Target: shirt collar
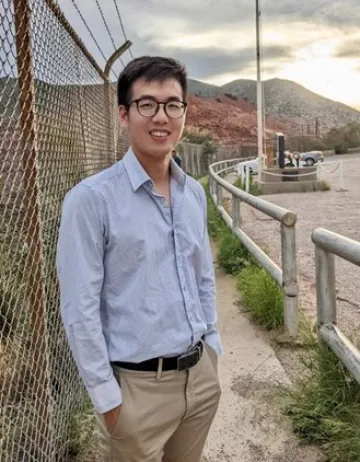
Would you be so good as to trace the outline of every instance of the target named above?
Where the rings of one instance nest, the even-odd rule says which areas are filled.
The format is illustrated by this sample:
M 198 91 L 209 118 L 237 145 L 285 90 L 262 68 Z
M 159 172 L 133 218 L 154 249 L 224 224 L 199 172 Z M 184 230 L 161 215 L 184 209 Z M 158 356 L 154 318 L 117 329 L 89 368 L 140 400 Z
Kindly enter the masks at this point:
M 171 159 L 171 161 L 170 165 L 172 178 L 180 185 L 183 187 L 185 186 L 186 179 L 186 175 L 184 172 L 174 160 L 175 159 Z
M 133 152 L 131 148 L 130 148 L 125 155 L 123 159 L 123 162 L 131 183 L 132 187 L 135 193 L 143 184 L 148 182 L 153 183 L 150 177 L 144 169 Z M 171 163 L 170 165 L 172 178 L 178 183 L 183 186 L 185 186 L 186 175 L 173 159 L 171 159 Z
M 130 148 L 125 155 L 123 159 L 123 162 L 131 183 L 132 187 L 135 193 L 145 182 L 153 182 L 149 176 L 140 163 L 133 152 Z

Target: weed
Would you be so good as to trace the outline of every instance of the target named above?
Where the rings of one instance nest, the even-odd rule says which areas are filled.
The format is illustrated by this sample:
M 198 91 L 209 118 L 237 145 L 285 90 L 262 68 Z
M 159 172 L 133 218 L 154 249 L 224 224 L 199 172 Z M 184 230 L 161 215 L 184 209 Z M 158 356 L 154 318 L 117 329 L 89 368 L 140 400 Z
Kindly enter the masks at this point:
M 237 288 L 241 296 L 246 312 L 248 312 L 256 324 L 258 324 L 269 330 L 278 328 L 284 324 L 283 305 L 283 293 L 280 287 L 264 269 L 252 266 L 249 266 L 240 273 L 237 280 Z
M 306 369 L 306 380 L 301 377 L 293 390 L 289 391 L 289 403 L 286 410 L 292 419 L 294 431 L 306 442 L 320 444 L 326 452 L 330 462 L 360 462 L 360 386 L 329 348 L 318 345 L 303 358 L 303 362 Z

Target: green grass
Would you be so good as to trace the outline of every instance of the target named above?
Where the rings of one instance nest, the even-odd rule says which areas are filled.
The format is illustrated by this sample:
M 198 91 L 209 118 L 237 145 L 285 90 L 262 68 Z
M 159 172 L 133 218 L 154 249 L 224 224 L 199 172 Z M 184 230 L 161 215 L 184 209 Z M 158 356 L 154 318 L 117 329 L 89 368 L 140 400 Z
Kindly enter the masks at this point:
M 312 348 L 317 346 L 318 342 L 316 333 L 315 322 L 313 322 L 307 317 L 304 314 L 299 307 L 299 316 L 298 337 L 300 341 L 300 344 L 304 347 Z
M 76 413 L 72 415 L 70 422 L 69 450 L 69 454 L 72 456 L 78 455 L 83 449 L 89 447 L 94 438 L 96 427 L 96 422 L 93 407 L 89 399 L 86 399 L 85 403 L 82 408 Z
M 360 386 L 352 376 L 345 368 L 332 351 L 326 347 L 316 346 L 303 360 L 306 371 L 303 377 L 299 380 L 294 389 L 289 392 L 289 403 L 286 409 L 292 420 L 295 433 L 305 442 L 319 444 L 324 450 L 327 455 L 329 462 L 360 462 Z
M 207 199 L 207 216 L 208 232 L 210 236 L 216 240 L 225 232 L 228 230 L 219 213 L 210 195 L 210 189 L 208 183 L 205 179 L 202 179 L 201 182 L 205 190 L 206 195 Z
M 207 196 L 208 216 L 208 229 L 209 235 L 217 241 L 218 245 L 218 249 L 217 262 L 222 269 L 227 273 L 235 276 L 244 268 L 250 265 L 256 265 L 255 259 L 242 243 L 233 235 L 231 231 L 223 221 L 210 195 L 209 187 L 206 181 L 203 178 L 201 182 L 203 185 Z
M 249 193 L 255 196 L 261 195 L 262 194 L 262 190 L 254 180 L 253 176 L 250 176 L 250 184 Z M 245 190 L 245 183 L 244 185 L 240 176 L 234 183 L 234 186 L 239 188 Z
M 249 313 L 254 322 L 268 330 L 280 328 L 284 324 L 283 305 L 283 293 L 280 287 L 264 269 L 252 266 L 249 266 L 240 273 L 237 279 L 237 288 L 241 296 L 245 311 Z
M 219 265 L 225 272 L 234 276 L 238 275 L 241 270 L 255 264 L 254 258 L 246 248 L 239 240 L 239 239 L 232 234 L 231 231 L 226 229 L 220 237 L 218 243 L 218 253 L 217 262 Z

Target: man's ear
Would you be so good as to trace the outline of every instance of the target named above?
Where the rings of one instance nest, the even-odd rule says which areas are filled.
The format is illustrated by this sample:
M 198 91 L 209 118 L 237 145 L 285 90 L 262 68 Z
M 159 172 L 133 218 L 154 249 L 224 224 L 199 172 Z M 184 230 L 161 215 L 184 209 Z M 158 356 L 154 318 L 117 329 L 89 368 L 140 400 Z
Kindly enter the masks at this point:
M 119 108 L 119 114 L 120 122 L 123 127 L 128 128 L 128 113 L 127 109 L 124 105 L 120 105 Z

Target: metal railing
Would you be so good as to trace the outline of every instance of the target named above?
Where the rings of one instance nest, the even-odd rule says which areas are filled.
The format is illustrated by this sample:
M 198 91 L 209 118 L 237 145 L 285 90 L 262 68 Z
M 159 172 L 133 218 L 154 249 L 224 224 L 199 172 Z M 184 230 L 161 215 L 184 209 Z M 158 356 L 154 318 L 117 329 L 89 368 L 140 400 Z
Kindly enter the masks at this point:
M 316 228 L 312 235 L 312 240 L 315 246 L 316 285 L 317 303 L 318 333 L 320 341 L 325 342 L 360 384 L 360 352 L 342 332 L 337 328 L 336 289 L 335 260 L 335 255 L 360 267 L 360 242 L 355 241 L 322 228 Z
M 298 294 L 296 248 L 296 232 L 295 228 L 297 217 L 295 213 L 256 197 L 236 187 L 222 178 L 221 175 L 231 172 L 237 163 L 244 161 L 244 159 L 234 159 L 215 163 L 209 166 L 209 177 L 210 193 L 224 221 L 234 234 L 246 247 L 263 267 L 282 288 L 284 293 L 284 321 L 286 332 L 292 336 L 296 336 L 298 328 Z M 244 232 L 241 228 L 241 202 L 247 204 L 281 223 L 281 255 L 282 269 Z M 232 204 L 232 216 L 230 216 L 223 206 L 223 188 L 231 194 Z

